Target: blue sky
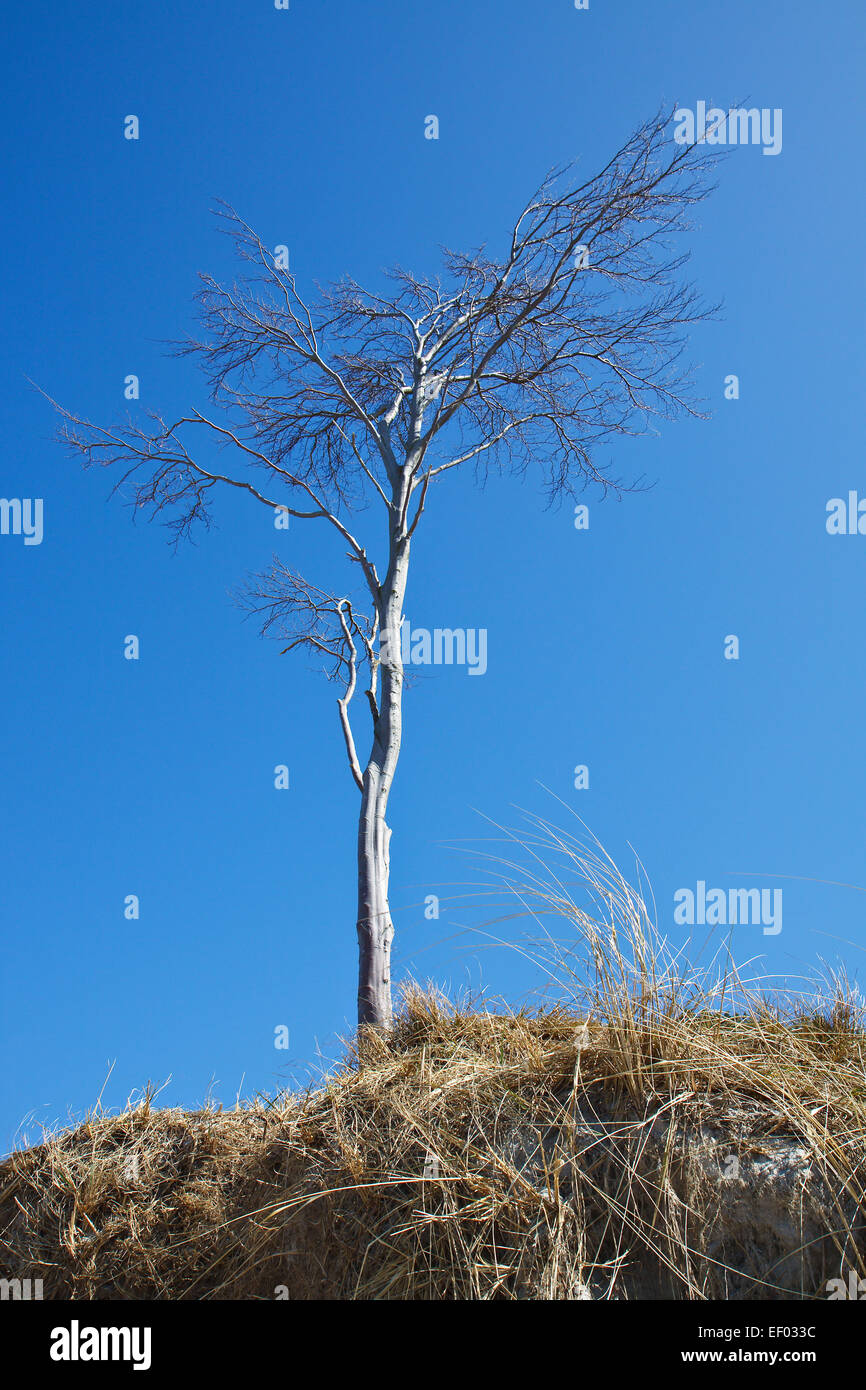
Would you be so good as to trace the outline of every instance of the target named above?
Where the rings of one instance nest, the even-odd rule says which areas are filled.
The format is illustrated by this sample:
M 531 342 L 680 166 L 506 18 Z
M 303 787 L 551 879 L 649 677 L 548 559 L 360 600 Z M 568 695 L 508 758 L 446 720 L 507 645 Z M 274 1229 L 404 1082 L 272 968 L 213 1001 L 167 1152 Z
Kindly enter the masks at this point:
M 282 657 L 233 606 L 228 592 L 274 553 L 324 579 L 340 553 L 314 528 L 275 533 L 264 509 L 229 498 L 217 505 L 218 528 L 173 554 L 160 527 L 134 524 L 102 474 L 85 473 L 53 442 L 53 413 L 26 377 L 72 408 L 106 423 L 124 416 L 123 378 L 139 375 L 143 404 L 171 413 L 204 400 L 194 364 L 166 357 L 162 342 L 190 330 L 197 271 L 231 275 L 230 250 L 208 208 L 227 198 L 271 245 L 287 244 L 301 284 L 350 274 L 371 285 L 395 261 L 429 274 L 444 243 L 462 249 L 499 236 L 549 167 L 575 157 L 592 173 L 660 103 L 742 102 L 784 111 L 783 152 L 734 148 L 692 239 L 692 277 L 708 300 L 725 300 L 721 319 L 695 329 L 690 347 L 710 421 L 683 421 L 605 452 L 617 473 L 653 480 L 653 489 L 591 506 L 589 531 L 575 531 L 570 506 L 548 510 L 539 480 L 449 478 L 419 529 L 406 611 L 414 625 L 487 628 L 488 673 L 433 667 L 406 695 L 404 747 L 391 807 L 395 970 L 521 1000 L 542 982 L 519 954 L 483 946 L 484 910 L 448 906 L 495 821 L 514 822 L 518 806 L 567 825 L 571 806 L 626 866 L 634 845 L 653 883 L 662 928 L 680 945 L 689 929 L 673 924 L 673 893 L 683 886 L 784 886 L 784 930 L 737 929 L 732 949 L 770 973 L 796 976 L 838 956 L 862 976 L 864 895 L 804 878 L 866 886 L 865 537 L 826 534 L 826 501 L 866 487 L 863 454 L 861 87 L 865 22 L 856 3 L 700 6 L 593 0 L 585 13 L 566 0 L 403 3 L 294 0 L 286 13 L 261 0 L 100 7 L 101 14 L 52 2 L 7 15 L 3 126 L 8 187 L 3 230 L 3 291 L 9 326 L 0 346 L 5 434 L 0 496 L 45 499 L 43 544 L 0 535 L 4 677 L 2 686 L 3 1148 L 93 1104 L 113 1063 L 102 1102 L 120 1106 L 136 1088 L 172 1077 L 161 1099 L 183 1106 L 277 1089 L 337 1056 L 355 1009 L 354 861 L 357 796 L 345 766 L 332 690 L 303 658 Z M 140 636 L 141 660 L 123 660 L 125 634 Z M 274 790 L 273 768 L 289 765 L 291 789 Z M 440 920 L 425 920 L 423 899 L 442 896 Z M 141 139 L 123 140 L 127 114 L 140 116 Z M 124 897 L 140 896 L 140 920 L 124 920 Z M 589 765 L 590 789 L 573 789 L 575 765 Z M 724 660 L 724 638 L 739 635 L 740 660 Z M 439 115 L 440 140 L 423 139 L 427 114 Z M 740 400 L 724 400 L 724 378 L 739 376 Z M 289 1028 L 289 1051 L 274 1049 L 276 1026 Z

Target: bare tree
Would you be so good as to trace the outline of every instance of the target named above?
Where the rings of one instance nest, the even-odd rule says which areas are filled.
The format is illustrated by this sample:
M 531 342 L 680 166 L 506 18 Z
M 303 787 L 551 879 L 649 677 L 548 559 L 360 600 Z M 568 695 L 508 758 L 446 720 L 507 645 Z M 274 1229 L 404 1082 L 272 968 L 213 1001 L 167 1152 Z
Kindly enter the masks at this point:
M 471 461 L 481 471 L 494 460 L 522 471 L 532 459 L 543 464 L 552 496 L 594 482 L 605 491 L 622 485 L 595 461 L 600 441 L 645 431 L 653 415 L 671 418 L 690 406 L 688 375 L 680 366 L 687 326 L 709 313 L 679 273 L 686 259 L 679 243 L 690 208 L 706 196 L 713 152 L 700 145 L 674 146 L 668 133 L 669 113 L 662 111 L 640 126 L 595 178 L 576 184 L 569 169 L 553 170 L 521 212 L 499 258 L 483 248 L 466 254 L 445 250 L 443 274 L 427 279 L 394 269 L 387 293 L 374 293 L 347 279 L 320 292 L 311 307 L 253 230 L 226 204 L 218 212 L 248 269 L 228 288 L 204 274 L 199 295 L 201 335 L 178 349 L 197 358 L 209 383 L 216 418 L 194 409 L 172 423 L 150 414 L 148 425 L 103 429 L 64 410 L 63 437 L 87 462 L 119 467 L 118 487 L 132 486 L 132 504 L 163 520 L 180 540 L 200 521 L 208 525 L 214 488 L 234 487 L 267 506 L 335 529 L 357 571 L 352 596 L 318 587 L 278 562 L 247 586 L 244 600 L 263 626 L 318 654 L 342 691 L 337 702 L 349 767 L 360 794 L 358 858 L 359 1023 L 386 1026 L 391 1019 L 388 801 L 400 753 L 404 678 L 400 635 L 412 542 L 436 478 Z M 372 722 L 372 746 L 363 761 L 358 754 L 349 712 L 360 679 Z M 385 509 L 387 545 L 379 556 L 356 529 L 360 514 L 372 501 Z M 201 449 L 203 438 L 232 457 L 224 471 Z

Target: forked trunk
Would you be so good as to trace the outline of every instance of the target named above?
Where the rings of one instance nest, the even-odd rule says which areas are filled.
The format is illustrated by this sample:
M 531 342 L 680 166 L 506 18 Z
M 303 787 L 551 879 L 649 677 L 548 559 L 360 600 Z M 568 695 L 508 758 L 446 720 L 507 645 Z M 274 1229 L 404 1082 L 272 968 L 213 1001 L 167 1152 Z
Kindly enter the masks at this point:
M 380 617 L 380 702 L 370 757 L 364 773 L 358 839 L 358 908 L 357 927 L 359 950 L 358 1023 L 388 1028 L 392 1016 L 390 960 L 394 930 L 388 903 L 390 832 L 386 819 L 389 796 L 401 745 L 403 673 L 400 632 L 409 556 L 409 539 L 393 537 L 388 577 L 383 590 Z

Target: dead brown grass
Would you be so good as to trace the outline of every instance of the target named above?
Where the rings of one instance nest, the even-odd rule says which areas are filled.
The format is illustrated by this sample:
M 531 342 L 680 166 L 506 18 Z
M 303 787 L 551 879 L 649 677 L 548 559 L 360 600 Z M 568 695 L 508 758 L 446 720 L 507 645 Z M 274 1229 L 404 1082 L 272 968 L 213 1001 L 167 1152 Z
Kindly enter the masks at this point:
M 43 1279 L 45 1297 L 64 1299 L 379 1299 L 824 1297 L 827 1279 L 863 1269 L 863 1201 L 866 1170 L 866 1034 L 850 989 L 837 987 L 832 1001 L 782 1006 L 755 995 L 728 972 L 698 979 L 666 956 L 640 896 L 606 860 L 544 830 L 547 850 L 564 851 L 582 884 L 591 886 L 597 911 L 577 907 L 560 871 L 520 887 L 521 901 L 578 929 L 585 969 L 578 979 L 573 957 L 547 939 L 548 958 L 571 1001 L 515 1012 L 453 1007 L 434 992 L 408 991 L 391 1035 L 363 1035 L 335 1074 L 309 1093 L 194 1113 L 154 1108 L 149 1096 L 120 1116 L 93 1115 L 75 1129 L 13 1156 L 0 1166 L 0 1267 L 10 1277 Z

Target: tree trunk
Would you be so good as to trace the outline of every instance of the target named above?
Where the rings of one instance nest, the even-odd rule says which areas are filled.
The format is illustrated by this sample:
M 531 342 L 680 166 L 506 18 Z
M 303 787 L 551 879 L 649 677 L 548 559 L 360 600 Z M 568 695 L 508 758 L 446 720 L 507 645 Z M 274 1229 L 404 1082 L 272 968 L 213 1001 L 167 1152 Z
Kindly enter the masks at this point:
M 359 948 L 358 1023 L 386 1027 L 391 1023 L 390 949 L 394 931 L 388 904 L 389 858 L 390 831 L 385 819 L 387 793 L 383 793 L 382 770 L 372 759 L 365 772 L 358 840 L 358 916 L 357 927 Z
M 390 968 L 391 944 L 394 932 L 388 903 L 390 831 L 386 821 L 388 801 L 401 745 L 403 674 L 400 633 L 409 557 L 410 539 L 392 534 L 389 573 L 383 588 L 380 612 L 380 707 L 375 723 L 372 750 L 364 773 L 358 839 L 358 906 L 357 929 L 359 945 L 358 1025 L 390 1026 L 392 1015 Z

